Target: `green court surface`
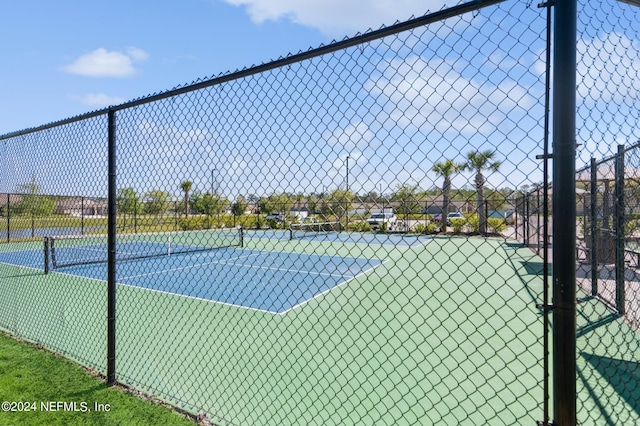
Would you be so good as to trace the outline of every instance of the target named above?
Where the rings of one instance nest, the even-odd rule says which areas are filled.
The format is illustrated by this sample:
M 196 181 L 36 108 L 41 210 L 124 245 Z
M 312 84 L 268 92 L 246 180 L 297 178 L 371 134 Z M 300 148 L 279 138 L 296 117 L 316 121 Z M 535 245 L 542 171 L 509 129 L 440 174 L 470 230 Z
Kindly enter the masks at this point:
M 417 247 L 346 243 L 247 239 L 244 249 L 386 259 L 379 267 L 282 314 L 278 314 L 130 286 L 117 287 L 117 380 L 156 395 L 193 413 L 204 412 L 217 425 L 459 424 L 528 425 L 542 419 L 543 319 L 535 304 L 541 302 L 542 284 L 541 259 L 519 244 L 498 239 L 437 237 Z M 43 274 L 39 271 L 1 264 L 0 328 L 45 345 L 81 363 L 105 372 L 106 362 L 106 282 L 61 273 Z M 638 407 L 631 406 L 639 391 L 629 386 L 634 373 L 635 360 L 619 360 L 620 354 L 633 354 L 639 338 L 620 318 L 614 317 L 595 299 L 579 304 L 578 328 L 578 403 L 582 424 L 632 424 L 640 421 Z M 630 348 L 612 349 L 614 345 L 626 345 Z M 616 377 L 623 366 L 624 378 Z M 615 336 L 615 343 L 602 336 Z

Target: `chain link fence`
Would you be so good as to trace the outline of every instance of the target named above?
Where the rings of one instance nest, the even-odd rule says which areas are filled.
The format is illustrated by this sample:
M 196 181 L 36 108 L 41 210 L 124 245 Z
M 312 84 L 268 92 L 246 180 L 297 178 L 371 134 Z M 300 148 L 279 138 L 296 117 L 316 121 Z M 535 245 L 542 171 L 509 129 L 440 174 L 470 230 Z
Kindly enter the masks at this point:
M 604 2 L 579 2 L 578 33 L 577 144 L 577 162 L 576 185 L 578 256 L 576 275 L 578 287 L 577 359 L 578 421 L 584 424 L 634 424 L 640 405 L 636 381 L 630 378 L 638 374 L 638 297 L 635 293 L 637 278 L 637 263 L 634 254 L 634 213 L 638 204 L 633 189 L 638 178 L 637 161 L 640 132 L 637 104 L 640 78 L 640 26 L 640 8 L 628 4 Z M 621 408 L 622 400 L 632 408 L 629 412 Z
M 543 149 L 547 131 L 547 10 L 531 3 L 486 1 L 465 4 L 317 49 L 83 116 L 0 137 L 0 212 L 7 227 L 6 242 L 0 243 L 0 329 L 53 350 L 118 382 L 157 397 L 217 425 L 294 424 L 532 424 L 549 420 L 548 316 L 545 286 L 550 265 L 543 248 L 545 220 L 550 234 L 553 222 L 544 213 L 546 170 Z M 608 150 L 610 139 L 637 136 L 637 60 L 637 11 L 616 3 L 615 37 L 591 11 L 605 6 L 588 4 L 581 10 L 580 74 L 581 159 Z M 581 424 L 633 422 L 640 416 L 635 388 L 616 381 L 621 362 L 633 378 L 637 341 L 634 296 L 626 281 L 626 305 L 614 305 L 600 276 L 596 295 L 580 280 L 585 296 L 579 307 L 579 415 Z M 609 198 L 597 192 L 602 207 L 577 209 L 583 219 L 579 243 L 585 261 L 595 254 L 587 228 L 608 228 L 597 216 Z M 625 178 L 623 218 L 629 226 L 636 221 L 634 186 Z M 637 267 L 634 230 L 624 236 L 625 275 Z M 599 57 L 610 48 L 624 59 L 618 75 Z M 617 91 L 596 90 L 609 72 Z M 632 171 L 635 158 L 630 149 L 624 164 Z M 602 115 L 601 102 L 617 107 Z M 585 180 L 584 195 L 595 188 Z

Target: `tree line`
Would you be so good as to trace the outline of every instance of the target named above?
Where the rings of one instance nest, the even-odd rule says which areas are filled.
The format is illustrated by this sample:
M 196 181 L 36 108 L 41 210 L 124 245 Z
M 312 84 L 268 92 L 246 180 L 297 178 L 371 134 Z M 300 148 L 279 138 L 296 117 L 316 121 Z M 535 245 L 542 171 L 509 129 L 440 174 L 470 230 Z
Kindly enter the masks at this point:
M 116 203 L 117 209 L 120 214 L 131 215 L 157 215 L 165 213 L 170 209 L 173 202 L 171 194 L 165 191 L 155 189 L 140 195 L 134 188 L 128 187 L 118 189 L 116 199 Z M 236 201 L 232 203 L 225 197 L 219 194 L 208 192 L 192 191 L 193 184 L 189 180 L 181 183 L 180 187 L 184 192 L 184 200 L 180 207 L 175 206 L 188 218 L 191 213 L 200 214 L 211 215 L 223 213 L 230 207 L 233 211 L 237 211 L 239 215 L 243 214 L 247 207 L 243 197 L 239 197 Z
M 155 188 L 141 195 L 132 187 L 118 188 L 116 201 L 118 213 L 126 215 L 160 215 L 170 210 L 173 202 L 175 212 L 182 211 L 187 219 L 191 213 L 210 216 L 222 214 L 229 210 L 235 216 L 243 216 L 250 204 L 258 214 L 287 213 L 295 206 L 304 206 L 311 212 L 340 219 L 350 211 L 354 203 L 370 203 L 381 207 L 392 204 L 397 214 L 406 214 L 423 213 L 424 203 L 430 196 L 443 196 L 441 211 L 444 217 L 451 209 L 451 200 L 462 199 L 470 201 L 475 199 L 476 208 L 480 221 L 480 232 L 486 232 L 486 210 L 499 210 L 518 191 L 508 188 L 492 190 L 485 188 L 486 175 L 498 171 L 502 163 L 495 159 L 495 151 L 470 151 L 466 156 L 466 161 L 457 163 L 449 159 L 433 164 L 430 170 L 443 178 L 442 186 L 438 188 L 424 189 L 416 185 L 400 184 L 388 194 L 380 194 L 373 191 L 363 194 L 356 194 L 347 189 L 335 189 L 329 192 L 298 194 L 284 192 L 267 196 L 258 196 L 254 194 L 239 196 L 233 201 L 213 190 L 205 192 L 195 189 L 193 182 L 187 180 L 180 183 L 179 187 L 183 194 L 181 206 L 172 201 L 172 194 Z M 33 180 L 17 187 L 22 194 L 22 200 L 12 206 L 12 212 L 29 215 L 33 217 L 53 215 L 56 204 L 55 198 L 43 196 L 37 183 Z M 471 171 L 474 175 L 472 188 L 453 189 L 451 181 L 455 174 Z
M 195 191 L 192 195 L 193 183 L 189 181 L 181 182 L 180 187 L 184 194 L 184 213 L 187 218 L 191 210 L 201 214 L 210 214 L 221 213 L 227 206 L 231 206 L 232 213 L 236 216 L 243 215 L 249 203 L 257 207 L 259 213 L 269 214 L 274 212 L 283 213 L 289 212 L 294 206 L 303 206 L 312 212 L 317 212 L 323 216 L 332 216 L 340 219 L 351 209 L 354 202 L 382 204 L 389 203 L 400 214 L 420 213 L 423 209 L 422 201 L 427 199 L 430 195 L 443 195 L 442 210 L 443 218 L 450 212 L 452 199 L 463 199 L 470 200 L 475 197 L 476 209 L 479 219 L 481 233 L 486 233 L 487 221 L 486 210 L 498 210 L 514 195 L 515 189 L 485 190 L 486 175 L 498 171 L 503 162 L 495 159 L 495 151 L 469 151 L 466 156 L 466 161 L 459 163 L 447 159 L 432 166 L 431 170 L 443 179 L 442 188 L 437 190 L 423 190 L 417 185 L 399 184 L 394 191 L 386 197 L 374 191 L 359 195 L 353 193 L 348 189 L 335 189 L 328 193 L 296 194 L 286 193 L 274 194 L 264 197 L 258 197 L 252 194 L 246 198 L 238 197 L 233 203 L 216 193 L 202 193 Z M 468 171 L 474 174 L 474 189 L 459 189 L 452 192 L 451 180 L 454 175 Z M 446 226 L 444 219 L 441 226 Z M 150 194 L 147 198 L 153 198 Z

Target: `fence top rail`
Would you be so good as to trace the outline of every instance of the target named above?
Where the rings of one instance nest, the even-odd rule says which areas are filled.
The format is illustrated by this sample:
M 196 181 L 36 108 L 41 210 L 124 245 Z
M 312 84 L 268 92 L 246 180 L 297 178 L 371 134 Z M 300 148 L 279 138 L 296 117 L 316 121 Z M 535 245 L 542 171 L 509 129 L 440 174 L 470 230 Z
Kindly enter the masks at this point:
M 598 166 L 610 161 L 614 160 L 618 155 L 618 153 L 608 156 L 598 161 L 593 165 Z M 640 148 L 640 139 L 636 143 L 628 147 L 624 147 L 622 152 L 623 154 L 627 152 L 635 149 Z M 592 164 L 590 163 L 575 171 L 577 175 L 591 168 Z
M 506 1 L 507 0 L 472 0 L 465 3 L 392 25 L 329 44 L 297 54 L 291 54 L 273 61 L 233 72 L 225 73 L 215 77 L 144 97 L 77 116 L 35 127 L 0 135 L 0 140 L 4 140 L 41 131 L 95 117 L 107 114 L 110 111 L 117 111 L 145 104 L 212 86 L 257 74 L 340 50 L 355 46 L 391 35 L 416 28 Z

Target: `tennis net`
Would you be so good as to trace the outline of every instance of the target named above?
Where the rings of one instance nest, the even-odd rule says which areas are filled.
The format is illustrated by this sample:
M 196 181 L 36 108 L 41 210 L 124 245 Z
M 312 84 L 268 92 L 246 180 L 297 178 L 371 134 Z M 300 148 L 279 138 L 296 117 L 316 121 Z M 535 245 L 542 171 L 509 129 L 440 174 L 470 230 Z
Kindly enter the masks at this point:
M 116 261 L 130 260 L 166 256 L 183 253 L 190 253 L 208 251 L 217 249 L 243 246 L 243 231 L 241 227 L 228 230 L 202 230 L 190 231 L 132 234 L 117 234 L 116 239 Z M 45 237 L 45 257 L 46 265 L 50 265 L 54 269 L 73 266 L 95 264 L 108 262 L 108 246 L 107 235 L 61 236 Z
M 292 224 L 289 226 L 290 240 L 298 239 L 311 238 L 321 235 L 333 233 L 337 233 L 341 231 L 341 226 L 340 222 L 318 222 L 316 223 L 306 223 Z

